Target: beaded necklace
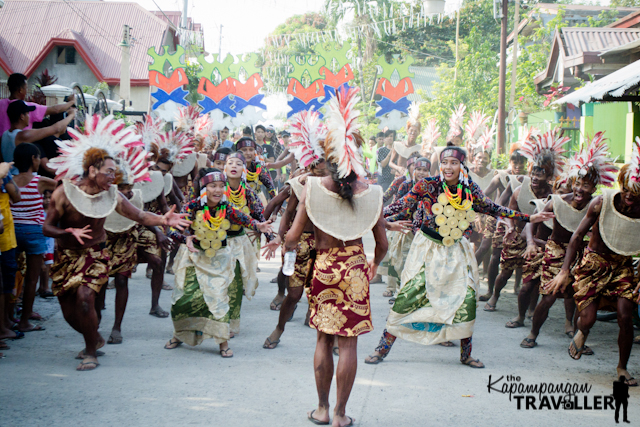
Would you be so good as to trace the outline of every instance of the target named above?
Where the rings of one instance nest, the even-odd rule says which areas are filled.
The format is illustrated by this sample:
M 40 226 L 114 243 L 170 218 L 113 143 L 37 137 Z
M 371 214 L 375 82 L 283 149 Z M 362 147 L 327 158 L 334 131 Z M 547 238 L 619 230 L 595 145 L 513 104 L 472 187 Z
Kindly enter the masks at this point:
M 465 199 L 462 199 L 463 188 L 462 183 L 458 182 L 456 195 L 452 194 L 445 182 L 442 183 L 443 190 L 449 202 L 455 209 L 464 211 L 468 210 L 472 207 L 473 201 L 472 203 L 473 198 L 470 191 L 468 187 L 464 189 Z
M 247 203 L 246 198 L 246 187 L 244 182 L 241 182 L 239 187 L 237 190 L 233 190 L 230 186 L 228 182 L 226 184 L 225 194 L 230 203 L 234 206 L 240 208 L 244 207 Z
M 250 172 L 247 167 L 246 172 L 246 176 L 248 181 L 254 182 L 258 181 L 260 173 L 261 173 L 262 169 L 263 169 L 261 165 L 256 166 L 256 172 Z

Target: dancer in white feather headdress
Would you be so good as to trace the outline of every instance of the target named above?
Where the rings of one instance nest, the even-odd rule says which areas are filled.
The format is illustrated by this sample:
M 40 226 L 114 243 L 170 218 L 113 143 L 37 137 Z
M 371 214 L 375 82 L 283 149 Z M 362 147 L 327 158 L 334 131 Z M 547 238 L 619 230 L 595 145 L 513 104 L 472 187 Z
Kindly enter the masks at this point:
M 115 185 L 118 174 L 117 161 L 129 163 L 133 180 L 146 178 L 144 162 L 139 162 L 146 155 L 129 157 L 128 150 L 141 147 L 143 143 L 132 128 L 127 128 L 122 120 L 114 120 L 111 116 L 101 119 L 97 116 L 91 116 L 86 122 L 84 132 L 68 129 L 72 139 L 68 141 L 57 141 L 61 155 L 52 162 L 64 183 L 53 192 L 48 213 L 43 228 L 45 236 L 58 238 L 57 257 L 51 269 L 54 294 L 58 296 L 64 316 L 75 329 L 82 331 L 86 346 L 78 356 L 82 361 L 76 369 L 81 371 L 94 369 L 98 366 L 97 349 L 105 344 L 98 332 L 99 317 L 95 310 L 96 300 L 109 275 L 109 252 L 104 248 L 105 237 L 104 225 L 107 216 L 115 210 L 122 216 L 148 226 L 170 226 L 181 229 L 190 223 L 171 210 L 167 214 L 160 216 L 141 211 L 126 200 L 117 190 Z
M 325 368 L 332 365 L 333 354 L 331 350 L 336 336 L 340 347 L 341 369 L 337 371 L 338 399 L 332 422 L 346 425 L 354 421 L 345 414 L 348 397 L 354 381 L 357 367 L 356 350 L 358 336 L 373 329 L 369 307 L 369 279 L 374 276 L 386 252 L 385 222 L 381 215 L 382 207 L 382 190 L 380 186 L 366 184 L 357 178 L 365 176 L 362 152 L 363 139 L 359 131 L 358 118 L 360 113 L 354 108 L 357 102 L 359 89 L 343 87 L 337 91 L 336 96 L 328 102 L 326 120 L 328 132 L 324 145 L 325 154 L 331 176 L 317 177 L 308 176 L 305 188 L 305 209 L 299 211 L 294 222 L 285 239 L 285 251 L 293 251 L 297 247 L 308 219 L 314 225 L 316 241 L 324 243 L 317 250 L 310 287 L 309 302 L 311 313 L 309 326 L 318 330 L 315 362 L 319 407 L 306 415 L 318 423 L 328 423 L 330 417 L 328 397 L 334 370 Z M 372 230 L 376 241 L 375 258 L 368 264 L 360 238 Z

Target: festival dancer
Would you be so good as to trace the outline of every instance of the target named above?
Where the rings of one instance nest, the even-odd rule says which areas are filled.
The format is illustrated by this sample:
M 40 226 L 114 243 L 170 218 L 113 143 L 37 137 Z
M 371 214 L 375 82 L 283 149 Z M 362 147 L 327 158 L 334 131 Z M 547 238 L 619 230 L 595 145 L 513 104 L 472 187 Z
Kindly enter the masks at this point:
M 243 295 L 249 300 L 253 297 L 258 286 L 257 269 L 257 260 L 254 247 L 247 233 L 252 233 L 260 240 L 260 233 L 245 229 L 239 225 L 233 223 L 227 231 L 227 243 L 233 256 L 236 261 L 233 266 L 234 272 L 234 278 L 229 288 L 230 324 L 231 338 L 239 333 L 241 309 Z M 263 214 L 264 208 L 257 194 L 246 185 L 246 162 L 242 153 L 237 152 L 227 155 L 224 170 L 227 180 L 225 188 L 225 196 L 228 203 L 234 208 L 243 212 L 259 222 L 265 222 L 266 220 Z M 271 240 L 271 236 L 267 236 L 267 241 Z
M 142 211 L 136 208 L 118 192 L 115 184 L 117 168 L 115 161 L 127 149 L 141 144 L 133 129 L 125 128 L 123 120 L 114 120 L 112 115 L 100 120 L 98 116 L 92 116 L 86 120 L 84 134 L 68 127 L 68 132 L 73 138 L 68 141 L 57 141 L 61 155 L 51 160 L 49 164 L 56 169 L 58 177 L 63 179 L 63 183 L 53 193 L 43 228 L 45 236 L 57 238 L 58 250 L 51 272 L 53 293 L 58 297 L 65 320 L 85 338 L 85 348 L 77 356 L 83 359 L 76 369 L 81 371 L 92 370 L 98 366 L 97 351 L 105 342 L 98 332 L 100 315 L 95 306 L 99 299 L 98 295 L 107 281 L 109 255 L 105 246 L 106 234 L 103 227 L 106 218 L 114 209 L 123 216 L 145 225 L 156 226 L 172 226 L 179 229 L 189 224 L 182 216 L 173 212 L 173 208 L 161 216 Z
M 608 147 L 603 137 L 603 133 L 599 132 L 569 161 L 568 181 L 572 182 L 572 192 L 564 195 L 552 195 L 550 200 L 544 207 L 544 211 L 555 213 L 552 232 L 544 248 L 541 266 L 539 291 L 542 297 L 534 312 L 530 334 L 519 345 L 524 348 L 534 348 L 541 328 L 548 316 L 549 310 L 558 297 L 564 298 L 566 315 L 565 324 L 565 333 L 572 339 L 574 334 L 573 318 L 575 310 L 572 288 L 559 295 L 550 293 L 546 286 L 560 271 L 563 264 L 567 248 L 573 232 L 575 232 L 586 213 L 597 185 L 611 187 L 614 182 L 616 169 L 608 155 Z M 519 316 L 511 322 L 524 322 L 524 312 L 529 302 L 519 296 Z M 527 252 L 532 251 L 531 236 L 536 231 L 532 228 L 527 235 L 528 245 Z M 526 281 L 521 290 L 521 294 L 526 291 Z M 582 245 L 579 249 L 581 254 L 583 249 Z
M 522 144 L 520 151 L 529 161 L 529 175 L 523 179 L 522 184 L 514 190 L 509 202 L 509 207 L 514 210 L 518 209 L 522 212 L 532 214 L 536 207 L 530 202 L 536 199 L 545 199 L 553 192 L 549 182 L 555 179 L 561 172 L 564 161 L 561 156 L 565 151 L 563 145 L 569 141 L 569 137 L 561 137 L 558 130 L 554 129 L 538 137 L 531 138 Z M 495 312 L 500 293 L 515 270 L 521 268 L 526 269 L 525 253 L 527 245 L 526 240 L 520 235 L 525 224 L 519 223 L 515 224 L 515 229 L 512 221 L 507 220 L 507 231 L 505 235 L 500 264 L 501 271 L 496 279 L 493 296 L 486 303 L 483 311 Z
M 402 274 L 402 287 L 391 310 L 379 345 L 366 362 L 372 364 L 380 363 L 388 354 L 397 337 L 426 345 L 435 344 L 461 338 L 461 363 L 474 368 L 483 368 L 484 364 L 471 356 L 472 337 L 476 314 L 476 295 L 478 283 L 478 267 L 468 239 L 476 212 L 498 217 L 513 218 L 526 222 L 539 222 L 553 217 L 553 213 L 540 213 L 531 216 L 497 205 L 485 196 L 476 183 L 469 180 L 464 164 L 466 152 L 463 148 L 451 146 L 440 153 L 440 176 L 426 178 L 417 183 L 409 193 L 395 203 L 385 208 L 385 215 L 392 215 L 422 203 L 426 213 L 421 229 L 414 238 Z
M 422 147 L 416 143 L 417 138 L 421 131 L 420 114 L 420 103 L 413 102 L 409 108 L 409 112 L 406 127 L 407 138 L 406 142 L 402 141 L 395 141 L 390 156 L 391 156 L 389 166 L 401 175 L 405 175 L 408 167 L 408 159 L 415 154 L 419 156 Z
M 364 142 L 356 123 L 359 112 L 354 109 L 357 102 L 359 89 L 341 88 L 329 102 L 326 123 L 328 131 L 324 146 L 330 176 L 321 178 L 309 176 L 300 203 L 306 208 L 298 210 L 295 220 L 285 239 L 285 249 L 290 252 L 296 248 L 308 221 L 313 222 L 317 253 L 313 268 L 309 299 L 311 310 L 310 326 L 318 330 L 314 365 L 319 402 L 318 408 L 308 413 L 308 418 L 315 423 L 330 423 L 329 394 L 334 370 L 332 350 L 335 336 L 338 336 L 339 356 L 337 375 L 337 402 L 332 421 L 333 426 L 340 427 L 353 424 L 355 420 L 345 414 L 346 406 L 355 378 L 357 367 L 357 336 L 373 330 L 369 300 L 369 281 L 374 275 L 387 250 L 384 219 L 382 215 L 382 189 L 378 186 L 370 186 L 357 179 L 366 177 L 360 148 Z M 376 243 L 374 260 L 367 264 L 361 237 L 372 230 Z
M 624 375 L 628 386 L 637 386 L 638 382 L 626 371 L 633 341 L 632 312 L 637 309 L 637 295 L 640 291 L 640 284 L 634 288 L 637 280 L 632 263 L 632 255 L 640 254 L 640 240 L 637 236 L 640 231 L 640 137 L 634 141 L 631 161 L 623 166 L 618 175 L 619 190 L 603 189 L 602 196 L 595 197 L 589 206 L 586 214 L 571 238 L 562 267 L 558 275 L 547 284 L 546 289 L 553 294 L 564 292 L 567 286 L 572 282 L 570 268 L 577 259 L 579 248 L 585 236 L 591 229 L 591 237 L 582 257 L 574 271 L 573 291 L 579 315 L 577 323 L 578 329 L 572 340 L 568 350 L 570 356 L 577 361 L 584 354 L 585 344 L 590 330 L 595 323 L 598 309 L 607 308 L 617 311 L 617 319 L 620 330 L 618 335 L 619 361 L 617 369 L 617 377 Z
M 299 204 L 306 181 L 308 176 L 323 177 L 327 175 L 326 164 L 324 157 L 324 151 L 321 145 L 324 141 L 326 136 L 326 127 L 321 123 L 318 112 L 313 111 L 303 111 L 294 116 L 291 124 L 292 128 L 292 139 L 288 147 L 294 155 L 299 165 L 310 173 L 292 178 L 287 182 L 290 194 L 287 206 L 281 220 L 279 229 L 275 239 L 266 246 L 264 254 L 269 260 L 285 238 L 287 232 L 296 215 L 296 211 L 305 208 Z M 275 349 L 279 343 L 287 322 L 292 318 L 298 302 L 302 297 L 304 289 L 308 287 L 313 260 L 312 253 L 316 251 L 313 225 L 309 221 L 305 226 L 295 250 L 296 256 L 293 275 L 289 277 L 279 274 L 285 282 L 287 293 L 281 304 L 278 324 L 262 346 L 266 349 Z M 284 249 L 282 255 L 284 264 Z
M 452 112 L 449 123 L 449 130 L 446 137 L 446 146 L 440 146 L 434 147 L 431 159 L 432 167 L 431 172 L 431 176 L 436 176 L 440 173 L 439 168 L 440 155 L 444 149 L 449 146 L 454 146 L 463 147 L 465 144 L 463 131 L 464 115 L 466 108 L 463 103 L 456 108 Z M 467 152 L 467 147 L 462 148 Z
M 506 229 L 505 224 L 502 220 L 498 225 L 496 218 L 490 216 L 486 219 L 483 239 L 479 248 L 477 248 L 475 254 L 477 262 L 480 263 L 484 258 L 487 252 L 490 250 L 490 258 L 487 275 L 488 285 L 489 286 L 488 293 L 479 297 L 479 301 L 487 301 L 492 297 L 496 277 L 498 276 L 499 272 L 500 255 L 502 251 L 505 231 Z M 512 193 L 511 186 L 511 178 L 513 175 L 514 183 L 526 172 L 526 158 L 520 154 L 519 150 L 522 145 L 518 142 L 511 145 L 509 156 L 509 165 L 508 169 L 499 171 L 495 175 L 486 191 L 489 197 L 494 194 L 498 204 L 507 204 Z M 523 137 L 521 141 L 526 141 L 529 137 Z
M 195 149 L 186 156 L 176 160 L 172 166 L 171 172 L 174 179 L 181 192 L 184 201 L 187 202 L 193 199 L 198 192 L 197 186 L 198 166 L 198 156 Z M 196 137 L 195 132 L 196 124 L 199 120 L 200 114 L 196 106 L 190 106 L 179 109 L 176 122 L 177 122 L 176 131 L 179 134 L 183 134 L 195 143 Z
M 271 232 L 271 225 L 265 222 L 258 222 L 239 210 L 232 207 L 225 199 L 226 178 L 222 172 L 216 169 L 202 169 L 200 181 L 201 195 L 182 208 L 192 221 L 188 236 L 183 236 L 184 243 L 181 247 L 176 259 L 175 284 L 172 300 L 171 314 L 174 326 L 173 336 L 166 344 L 164 348 L 169 350 L 177 348 L 183 343 L 193 346 L 201 344 L 204 340 L 213 338 L 220 347 L 220 355 L 225 358 L 234 357 L 228 343 L 230 336 L 230 298 L 228 293 L 233 277 L 236 260 L 227 244 L 226 235 L 232 224 L 238 225 L 267 233 Z

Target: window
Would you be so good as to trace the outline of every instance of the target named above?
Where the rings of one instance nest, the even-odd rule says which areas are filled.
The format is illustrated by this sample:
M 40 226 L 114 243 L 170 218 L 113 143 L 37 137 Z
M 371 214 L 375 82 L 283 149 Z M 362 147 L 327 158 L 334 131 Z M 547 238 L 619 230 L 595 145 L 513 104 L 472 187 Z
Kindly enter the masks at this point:
M 76 51 L 74 47 L 70 46 L 59 46 L 57 49 L 57 64 L 76 64 Z

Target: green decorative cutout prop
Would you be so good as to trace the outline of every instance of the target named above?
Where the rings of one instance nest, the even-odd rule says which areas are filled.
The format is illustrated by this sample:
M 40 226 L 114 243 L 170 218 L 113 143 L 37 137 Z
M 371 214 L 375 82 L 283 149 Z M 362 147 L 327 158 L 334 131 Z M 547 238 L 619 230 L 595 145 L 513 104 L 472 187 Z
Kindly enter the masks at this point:
M 305 72 L 306 71 L 310 77 L 312 83 L 325 77 L 320 74 L 319 70 L 326 64 L 326 60 L 321 56 L 317 56 L 317 60 L 315 64 L 311 65 L 309 63 L 310 59 L 312 55 L 304 55 L 304 63 L 299 63 L 294 56 L 289 58 L 289 62 L 293 67 L 293 71 L 288 74 L 288 77 L 297 79 L 298 81 L 302 81 L 303 77 L 302 77 Z
M 213 54 L 213 62 L 209 62 L 205 59 L 204 54 L 199 55 L 197 59 L 203 69 L 196 74 L 200 78 L 206 78 L 213 81 L 213 72 L 217 69 L 221 77 L 220 83 L 229 77 L 237 78 L 237 73 L 230 71 L 230 67 L 234 64 L 234 56 L 228 53 L 223 62 L 218 62 L 218 54 Z
M 389 64 L 385 59 L 383 55 L 378 58 L 378 64 L 382 69 L 382 73 L 377 76 L 380 78 L 385 78 L 391 82 L 391 77 L 395 70 L 397 70 L 400 80 L 409 77 L 413 78 L 415 74 L 409 71 L 409 66 L 414 62 L 413 58 L 409 56 L 405 58 L 404 62 L 400 63 L 398 60 L 398 55 L 394 55 L 393 62 Z
M 240 62 L 230 64 L 228 68 L 235 78 L 239 78 L 240 69 L 244 69 L 247 74 L 247 78 L 251 76 L 256 73 L 260 73 L 262 68 L 254 66 L 258 60 L 258 55 L 255 53 L 251 53 L 248 59 L 245 60 L 241 57 L 238 58 Z
M 162 46 L 164 52 L 161 56 L 157 54 L 155 47 L 150 47 L 147 52 L 153 59 L 153 63 L 149 64 L 148 69 L 151 71 L 156 71 L 160 73 L 164 73 L 164 67 L 166 62 L 168 61 L 173 70 L 185 67 L 185 62 L 180 60 L 184 57 L 185 51 L 183 47 L 177 44 L 175 53 L 169 53 L 169 46 Z
M 335 59 L 338 65 L 336 71 L 336 72 L 342 69 L 345 65 L 349 63 L 349 60 L 347 59 L 347 55 L 351 48 L 349 43 L 346 42 L 342 44 L 341 48 L 337 48 L 337 43 L 328 43 L 327 45 L 319 44 L 315 48 L 317 54 L 326 59 L 327 69 L 332 63 L 333 59 Z M 324 48 L 329 45 L 328 49 Z

